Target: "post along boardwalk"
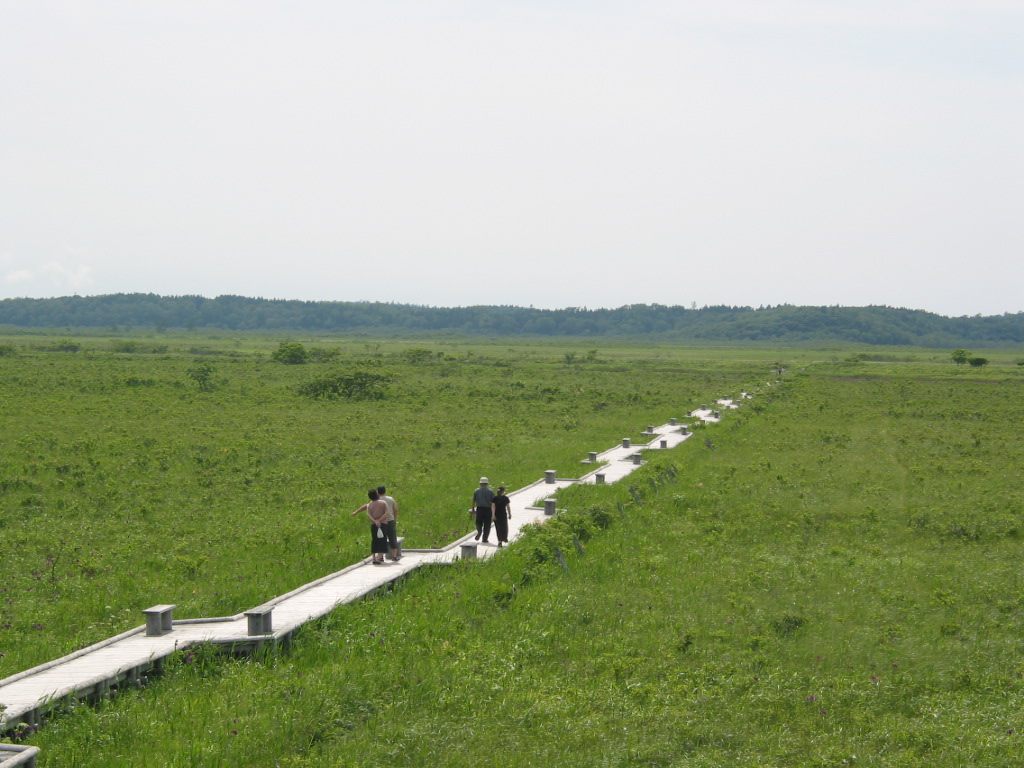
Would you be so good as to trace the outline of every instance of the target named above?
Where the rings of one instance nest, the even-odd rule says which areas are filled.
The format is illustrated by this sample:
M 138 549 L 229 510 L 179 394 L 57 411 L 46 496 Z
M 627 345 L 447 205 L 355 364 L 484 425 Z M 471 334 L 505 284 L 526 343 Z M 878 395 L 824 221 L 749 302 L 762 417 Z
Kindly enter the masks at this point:
M 491 557 L 497 550 L 496 544 L 477 543 L 472 532 L 440 549 L 404 549 L 400 560 L 373 566 L 368 558 L 234 616 L 215 618 L 173 619 L 174 605 L 159 605 L 145 610 L 146 624 L 56 660 L 0 680 L 0 735 L 25 726 L 37 729 L 44 714 L 67 699 L 99 698 L 122 686 L 139 685 L 147 675 L 160 672 L 167 657 L 181 649 L 199 644 L 218 644 L 245 651 L 288 642 L 299 627 L 332 611 L 339 605 L 355 601 L 423 565 L 453 562 L 457 559 Z M 592 453 L 581 463 L 595 468 L 576 479 L 557 478 L 553 470 L 546 471 L 544 478 L 508 494 L 514 514 L 509 522 L 509 543 L 516 541 L 525 525 L 540 522 L 557 510 L 557 491 L 576 484 L 616 483 L 641 466 L 643 451 L 674 448 L 693 435 L 688 425 L 679 425 L 674 418 L 667 425 L 648 427 L 642 436 L 651 438 L 648 443 L 633 445 L 629 438 L 601 453 Z M 34 765 L 36 748 L 0 745 L 0 766 Z M 719 421 L 720 412 L 703 406 L 688 417 L 710 423 Z M 722 408 L 737 408 L 733 400 L 723 399 L 715 404 Z

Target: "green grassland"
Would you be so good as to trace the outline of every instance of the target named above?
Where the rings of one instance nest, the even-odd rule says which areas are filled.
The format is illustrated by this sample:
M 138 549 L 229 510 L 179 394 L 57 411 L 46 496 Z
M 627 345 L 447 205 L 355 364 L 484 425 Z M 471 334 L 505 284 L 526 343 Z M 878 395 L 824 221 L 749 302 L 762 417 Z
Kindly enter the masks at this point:
M 198 649 L 182 653 L 163 679 L 97 707 L 76 707 L 30 738 L 44 749 L 42 766 L 301 766 L 436 765 L 567 766 L 1012 765 L 1019 763 L 1024 605 L 1021 577 L 1022 369 L 995 356 L 985 369 L 956 368 L 945 354 L 920 350 L 857 356 L 855 350 L 713 350 L 545 345 L 516 342 L 298 340 L 341 351 L 332 361 L 289 366 L 271 360 L 279 339 L 208 340 L 217 387 L 202 393 L 189 377 L 198 351 L 188 339 L 149 354 L 111 352 L 116 340 L 92 338 L 73 354 L 32 347 L 22 339 L 1 361 L 3 395 L 0 646 L 0 677 L 138 623 L 138 609 L 155 602 L 178 602 L 181 616 L 230 614 L 365 556 L 363 528 L 344 516 L 379 479 L 395 489 L 409 546 L 446 542 L 468 528 L 464 508 L 479 473 L 517 488 L 551 468 L 575 475 L 581 457 L 723 394 L 759 393 L 699 436 L 652 459 L 627 481 L 642 495 L 638 504 L 625 486 L 579 487 L 559 494 L 567 511 L 492 560 L 418 571 L 389 592 L 341 609 L 300 633 L 289 653 L 228 661 Z M 307 379 L 358 367 L 397 374 L 382 400 L 304 399 L 295 388 Z M 769 374 L 780 362 L 788 369 L 778 385 Z
M 728 393 L 767 372 L 766 361 L 737 355 L 726 365 L 705 354 L 685 357 L 672 350 L 582 350 L 570 364 L 564 347 L 443 343 L 305 340 L 306 349 L 323 352 L 323 361 L 289 366 L 271 359 L 279 341 L 256 336 L 194 341 L 137 337 L 22 340 L 0 362 L 0 554 L 4 575 L 0 590 L 0 678 L 140 624 L 141 609 L 156 603 L 176 603 L 179 617 L 230 615 L 354 562 L 366 554 L 363 527 L 345 514 L 366 501 L 365 490 L 384 481 L 402 504 L 402 530 L 409 546 L 435 546 L 451 541 L 467 529 L 470 495 L 482 473 L 514 488 L 533 481 L 550 468 L 572 477 L 588 450 L 602 450 L 688 409 L 710 393 Z M 297 393 L 303 383 L 360 370 L 393 376 L 378 399 L 310 398 Z M 201 391 L 190 374 L 201 363 L 212 367 L 209 391 Z

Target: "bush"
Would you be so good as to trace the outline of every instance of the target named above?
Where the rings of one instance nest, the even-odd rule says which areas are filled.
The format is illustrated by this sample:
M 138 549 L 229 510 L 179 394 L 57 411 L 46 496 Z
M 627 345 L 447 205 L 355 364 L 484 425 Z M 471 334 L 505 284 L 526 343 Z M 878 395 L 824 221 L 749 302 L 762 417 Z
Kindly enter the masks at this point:
M 331 399 L 342 398 L 360 400 L 379 400 L 385 397 L 387 385 L 397 376 L 393 373 L 356 370 L 349 373 L 339 373 L 311 380 L 298 386 L 299 394 L 314 398 Z
M 424 348 L 411 348 L 404 351 L 403 355 L 408 362 L 412 364 L 421 364 L 430 361 L 434 356 L 430 349 Z
M 272 360 L 288 364 L 303 364 L 307 362 L 309 358 L 309 353 L 301 343 L 295 342 L 282 342 L 277 349 L 271 355 Z
M 207 392 L 214 390 L 214 383 L 213 376 L 215 368 L 213 364 L 207 361 L 201 361 L 196 363 L 187 373 L 188 377 L 196 383 L 200 391 Z

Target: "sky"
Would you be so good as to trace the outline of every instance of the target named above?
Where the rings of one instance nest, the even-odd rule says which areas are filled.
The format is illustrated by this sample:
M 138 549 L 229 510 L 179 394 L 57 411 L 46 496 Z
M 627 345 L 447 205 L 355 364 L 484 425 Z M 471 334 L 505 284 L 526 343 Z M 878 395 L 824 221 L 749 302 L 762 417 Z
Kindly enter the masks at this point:
M 0 298 L 134 293 L 385 302 L 438 306 L 618 307 L 629 304 L 764 306 L 894 306 L 957 316 L 1024 312 L 1024 2 L 1015 0 L 588 0 L 1 0 L 0 5 Z

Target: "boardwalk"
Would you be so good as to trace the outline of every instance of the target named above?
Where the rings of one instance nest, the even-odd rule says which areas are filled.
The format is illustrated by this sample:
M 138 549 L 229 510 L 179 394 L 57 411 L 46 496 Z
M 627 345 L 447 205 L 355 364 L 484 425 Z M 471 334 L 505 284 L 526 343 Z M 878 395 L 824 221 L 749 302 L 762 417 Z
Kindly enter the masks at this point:
M 438 550 L 404 549 L 401 560 L 372 566 L 368 558 L 272 600 L 252 610 L 229 617 L 175 620 L 170 610 L 139 627 L 56 660 L 0 680 L 0 733 L 5 733 L 24 723 L 37 728 L 46 712 L 66 698 L 100 698 L 119 686 L 140 684 L 145 675 L 160 671 L 165 659 L 178 650 L 198 644 L 222 644 L 244 649 L 288 642 L 297 628 L 332 611 L 339 605 L 355 601 L 422 565 L 451 562 L 465 556 L 490 557 L 497 551 L 497 544 L 476 543 L 473 532 Z M 676 447 L 693 434 L 672 420 L 669 424 L 648 428 L 643 435 L 651 440 L 639 446 L 624 438 L 621 444 L 583 462 L 596 468 L 576 479 L 557 478 L 552 470 L 534 483 L 509 493 L 513 514 L 509 524 L 509 543 L 516 541 L 525 525 L 542 521 L 554 510 L 558 491 L 578 483 L 611 483 L 621 480 L 642 465 L 642 452 Z M 0 766 L 33 764 L 35 752 L 17 752 L 18 747 L 0 747 Z M 691 418 L 708 422 L 718 421 L 718 412 L 703 407 L 689 414 Z M 722 408 L 737 407 L 730 399 L 715 403 Z

